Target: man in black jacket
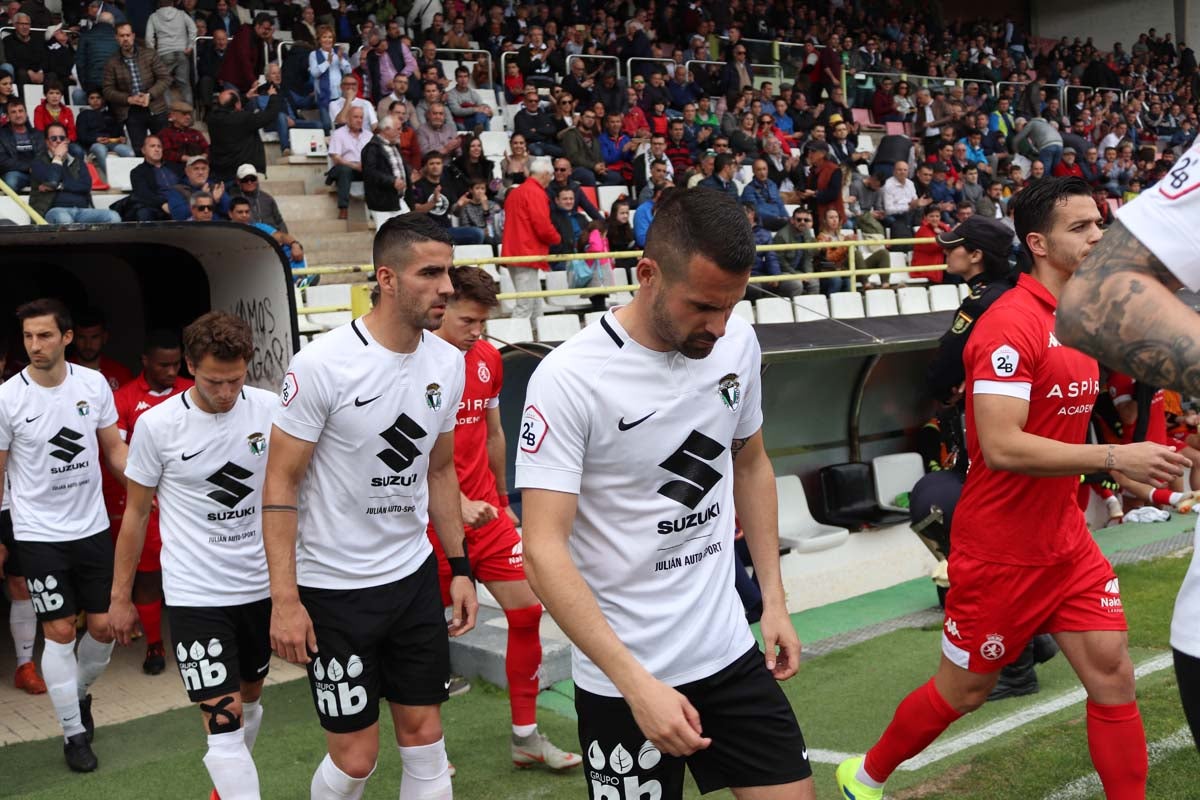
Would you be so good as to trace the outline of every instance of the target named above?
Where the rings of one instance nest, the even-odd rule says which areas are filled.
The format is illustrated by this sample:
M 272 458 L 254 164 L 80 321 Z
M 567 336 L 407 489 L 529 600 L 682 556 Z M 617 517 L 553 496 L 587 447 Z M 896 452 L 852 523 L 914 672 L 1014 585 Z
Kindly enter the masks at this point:
M 211 107 L 214 94 L 218 85 L 217 76 L 221 69 L 228 47 L 229 40 L 228 35 L 223 28 L 216 28 L 212 34 L 212 42 L 201 42 L 197 44 L 199 51 L 197 88 L 195 96 L 197 106 L 206 110 Z
M 46 151 L 46 145 L 43 133 L 35 129 L 29 121 L 26 107 L 22 100 L 14 98 L 10 100 L 7 107 L 8 123 L 0 128 L 0 179 L 13 189 L 19 191 L 30 186 L 32 165 L 35 158 Z
M 169 219 L 168 193 L 176 182 L 177 178 L 174 172 L 164 164 L 162 142 L 157 136 L 150 135 L 145 138 L 142 149 L 144 161 L 133 169 L 130 176 L 132 193 L 121 213 L 125 221 L 155 221 Z
M 92 181 L 84 160 L 70 155 L 68 150 L 69 142 L 65 125 L 53 121 L 46 128 L 47 149 L 36 156 L 31 167 L 31 183 L 30 206 L 44 216 L 49 224 L 89 223 L 113 223 L 122 221 L 117 213 L 108 208 L 98 209 L 93 207 L 91 199 Z
M 362 148 L 361 161 L 366 205 L 371 219 L 377 229 L 388 219 L 403 212 L 402 199 L 408 187 L 408 171 L 403 161 L 399 145 L 401 129 L 397 125 L 396 118 L 390 114 L 380 118 L 376 135 Z
M 553 115 L 541 109 L 537 91 L 531 85 L 525 90 L 523 107 L 514 115 L 514 132 L 524 136 L 530 152 L 538 156 L 562 156 L 564 151 L 557 141 L 557 126 Z
M 31 17 L 22 11 L 14 16 L 15 33 L 5 39 L 6 56 L 14 71 L 16 84 L 44 84 L 46 75 L 45 71 L 48 58 L 48 53 L 42 31 L 31 32 Z
M 266 89 L 269 99 L 265 109 L 243 109 L 241 96 L 237 91 L 229 90 L 222 92 L 208 119 L 208 124 L 211 141 L 211 170 L 213 178 L 228 183 L 234 180 L 237 168 L 244 163 L 252 164 L 260 174 L 267 174 L 264 146 L 258 132 L 275 124 L 283 108 L 282 98 L 277 95 L 276 87 L 269 84 Z M 251 89 L 250 97 L 254 96 L 255 89 Z

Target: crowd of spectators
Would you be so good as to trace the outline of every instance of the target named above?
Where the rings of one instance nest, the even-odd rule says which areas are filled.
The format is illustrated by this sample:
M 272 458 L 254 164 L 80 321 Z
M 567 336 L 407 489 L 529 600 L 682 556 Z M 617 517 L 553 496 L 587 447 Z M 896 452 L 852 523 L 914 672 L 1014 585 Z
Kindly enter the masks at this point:
M 612 221 L 597 209 L 595 187 L 625 186 L 633 244 L 638 245 L 662 191 L 699 185 L 729 193 L 746 206 L 760 237 L 782 242 L 842 238 L 908 237 L 977 213 L 1005 220 L 1009 198 L 1043 175 L 1078 175 L 1093 185 L 1101 213 L 1162 179 L 1195 137 L 1198 76 L 1194 51 L 1153 30 L 1103 51 L 1089 39 L 1035 41 L 1017 21 L 950 19 L 903 10 L 895 2 L 807 4 L 789 0 L 734 0 L 728 3 L 645 2 L 495 3 L 458 0 L 411 30 L 389 2 L 317 2 L 159 0 L 158 8 L 66 0 L 61 23 L 43 11 L 41 0 L 6 5 L 0 23 L 14 26 L 0 56 L 0 175 L 13 187 L 28 188 L 52 123 L 67 129 L 66 165 L 93 160 L 102 182 L 105 155 L 141 151 L 149 167 L 123 218 L 190 215 L 194 191 L 212 194 L 214 217 L 225 218 L 241 164 L 265 174 L 267 162 L 259 130 L 275 131 L 286 154 L 292 127 L 322 127 L 330 137 L 328 184 L 336 189 L 339 216 L 347 217 L 352 184 L 362 180 L 372 220 L 410 208 L 429 212 L 461 243 L 503 242 L 510 198 L 541 157 L 551 158 L 545 217 L 560 236 L 556 248 L 584 248 Z M 809 271 L 843 261 L 846 248 L 830 248 L 760 261 L 761 272 Z M 507 107 L 509 142 L 501 159 L 487 157 L 480 139 Z M 32 112 L 21 108 L 20 85 L 42 83 L 46 99 Z M 832 291 L 841 281 L 780 283 L 788 291 Z M 150 133 L 158 136 L 161 165 L 145 153 Z M 214 184 L 195 183 L 189 171 L 201 163 Z M 275 36 L 281 29 L 291 34 L 280 63 Z M 196 113 L 205 117 L 208 139 L 193 128 Z M 74 119 L 65 97 L 87 107 Z

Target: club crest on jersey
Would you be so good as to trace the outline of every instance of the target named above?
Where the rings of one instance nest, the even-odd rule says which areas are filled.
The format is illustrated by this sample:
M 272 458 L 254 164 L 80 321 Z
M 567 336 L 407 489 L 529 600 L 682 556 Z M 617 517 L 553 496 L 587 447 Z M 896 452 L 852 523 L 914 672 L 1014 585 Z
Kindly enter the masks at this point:
M 731 412 L 735 412 L 739 408 L 741 396 L 739 379 L 737 373 L 730 373 L 720 379 L 717 389 L 720 398 L 727 409 Z
M 90 407 L 87 401 L 82 400 L 76 403 L 76 410 L 80 416 L 88 416 L 90 412 Z
M 440 385 L 436 383 L 431 383 L 426 387 L 425 394 L 426 401 L 429 408 L 435 411 L 439 411 L 442 406 L 442 401 L 443 397 Z
M 251 433 L 247 438 L 250 451 L 252 455 L 261 456 L 265 453 L 267 441 L 265 436 L 260 432 Z
M 489 383 L 491 379 L 491 374 L 487 365 L 481 360 L 478 365 L 477 372 L 478 380 L 482 383 Z
M 995 661 L 1001 659 L 1005 655 L 1006 649 L 1003 640 L 1003 636 L 996 634 L 988 634 L 986 640 L 980 647 L 980 653 L 983 658 L 990 661 Z

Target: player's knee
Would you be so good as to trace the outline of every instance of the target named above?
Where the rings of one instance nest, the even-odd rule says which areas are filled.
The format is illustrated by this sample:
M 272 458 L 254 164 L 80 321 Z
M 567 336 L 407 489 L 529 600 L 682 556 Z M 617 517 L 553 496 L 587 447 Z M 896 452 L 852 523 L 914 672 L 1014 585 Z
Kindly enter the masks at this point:
M 17 601 L 22 601 L 31 599 L 27 584 L 25 582 L 24 578 L 17 576 L 9 576 L 6 580 L 7 587 L 12 600 Z
M 349 777 L 358 780 L 364 779 L 371 775 L 375 767 L 378 752 L 370 752 L 352 751 L 343 753 L 333 757 L 334 762 L 338 769 Z
M 415 712 L 411 709 L 406 710 L 405 714 L 399 716 L 395 721 L 397 743 L 402 747 L 418 746 L 430 744 L 442 738 L 443 732 L 439 710 L 437 706 L 422 707 L 420 711 Z
M 88 633 L 93 639 L 102 644 L 107 644 L 113 642 L 113 637 L 107 621 L 107 615 L 103 615 L 101 620 L 89 615 L 88 624 Z
M 65 644 L 74 643 L 76 637 L 75 624 L 75 620 L 73 617 L 49 621 L 43 623 L 43 632 L 46 638 L 60 644 Z
M 958 712 L 964 714 L 971 713 L 985 704 L 992 687 L 973 686 L 968 688 L 961 689 L 953 699 L 948 699 L 949 704 Z

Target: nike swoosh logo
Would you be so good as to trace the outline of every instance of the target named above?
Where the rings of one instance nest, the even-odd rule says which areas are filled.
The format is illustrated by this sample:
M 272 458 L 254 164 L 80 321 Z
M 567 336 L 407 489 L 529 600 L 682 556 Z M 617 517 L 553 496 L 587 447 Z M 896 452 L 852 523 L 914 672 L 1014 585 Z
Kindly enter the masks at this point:
M 802 758 L 806 759 L 807 761 L 808 756 L 808 752 L 806 747 L 802 751 Z
M 199 455 L 204 452 L 208 448 L 205 448 L 192 454 L 182 454 L 182 460 L 187 461 Z
M 257 669 L 257 673 L 262 673 L 267 671 L 270 665 L 270 661 L 269 661 Z
M 618 429 L 621 431 L 626 431 L 635 427 L 648 419 L 657 412 L 653 411 L 645 416 L 637 420 L 627 423 L 624 420 L 622 416 L 618 423 Z
M 364 401 L 356 398 L 354 402 L 356 407 L 360 407 L 365 406 L 373 402 L 381 397 L 382 395 L 377 396 Z
M 451 684 L 451 681 L 446 681 L 443 688 L 448 689 Z
M 27 424 L 35 421 L 45 414 L 41 414 L 31 418 L 25 418 L 25 421 Z

